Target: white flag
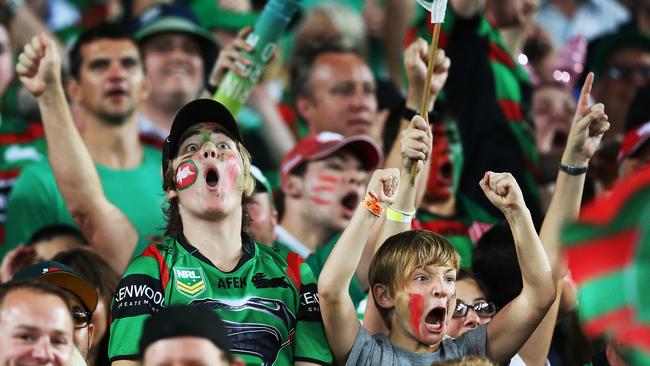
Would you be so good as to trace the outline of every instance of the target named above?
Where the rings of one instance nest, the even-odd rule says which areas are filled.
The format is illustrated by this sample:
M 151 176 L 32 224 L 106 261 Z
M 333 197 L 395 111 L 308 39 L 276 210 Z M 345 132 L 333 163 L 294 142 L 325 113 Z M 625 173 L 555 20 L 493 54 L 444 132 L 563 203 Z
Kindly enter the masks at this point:
M 431 23 L 443 23 L 446 10 L 447 0 L 434 0 L 430 1 L 420 0 L 416 0 L 418 4 L 422 6 L 431 13 Z

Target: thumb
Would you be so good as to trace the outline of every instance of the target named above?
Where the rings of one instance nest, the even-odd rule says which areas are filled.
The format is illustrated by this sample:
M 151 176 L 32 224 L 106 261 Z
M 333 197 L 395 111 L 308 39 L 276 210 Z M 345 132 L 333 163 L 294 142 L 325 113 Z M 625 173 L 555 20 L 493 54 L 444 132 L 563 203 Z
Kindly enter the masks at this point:
M 423 131 L 427 131 L 428 127 L 428 125 L 421 116 L 417 115 L 415 115 L 412 119 L 409 128 L 414 129 L 418 129 Z

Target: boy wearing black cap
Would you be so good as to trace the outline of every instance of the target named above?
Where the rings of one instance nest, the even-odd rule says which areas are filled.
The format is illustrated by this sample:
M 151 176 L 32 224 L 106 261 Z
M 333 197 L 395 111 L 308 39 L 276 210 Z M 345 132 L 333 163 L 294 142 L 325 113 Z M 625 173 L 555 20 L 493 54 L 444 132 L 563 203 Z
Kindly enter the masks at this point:
M 144 366 L 175 365 L 181 366 L 188 365 L 205 365 L 226 366 L 243 365 L 242 361 L 234 357 L 230 351 L 231 343 L 224 323 L 212 310 L 199 306 L 174 306 L 164 309 L 147 320 L 144 325 L 142 336 L 140 340 L 141 358 Z
M 117 289 L 112 311 L 111 339 L 109 353 L 112 361 L 133 360 L 138 354 L 137 340 L 145 320 L 165 306 L 190 304 L 210 307 L 226 321 L 232 344 L 231 350 L 249 364 L 287 364 L 291 363 L 326 364 L 331 362 L 331 355 L 324 335 L 315 281 L 310 269 L 297 255 L 280 252 L 254 242 L 243 231 L 248 220 L 244 206 L 253 193 L 254 181 L 250 171 L 250 156 L 242 144 L 235 120 L 224 106 L 210 99 L 199 99 L 185 105 L 177 114 L 163 148 L 164 189 L 168 198 L 166 240 L 158 246 L 151 246 L 131 263 Z

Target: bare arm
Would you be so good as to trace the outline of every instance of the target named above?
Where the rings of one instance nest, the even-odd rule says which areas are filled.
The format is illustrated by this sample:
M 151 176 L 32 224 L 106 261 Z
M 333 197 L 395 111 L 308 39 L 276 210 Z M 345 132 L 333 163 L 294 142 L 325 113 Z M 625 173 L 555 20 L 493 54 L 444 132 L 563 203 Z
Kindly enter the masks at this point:
M 534 227 L 530 213 L 525 204 L 520 188 L 511 174 L 487 172 L 479 184 L 489 200 L 503 212 L 513 233 L 519 265 L 521 269 L 523 286 L 521 293 L 501 310 L 497 314 L 487 326 L 487 341 L 489 357 L 499 362 L 503 362 L 511 358 L 523 345 L 539 324 L 552 304 L 555 297 L 555 284 L 552 278 L 550 265 Z
M 543 365 L 549 350 L 553 332 L 557 319 L 563 289 L 562 282 L 565 270 L 561 260 L 560 245 L 560 231 L 563 225 L 578 218 L 585 179 L 586 174 L 570 175 L 560 171 L 557 176 L 555 190 L 553 194 L 549 208 L 541 228 L 540 237 L 552 268 L 557 293 L 555 301 L 541 323 L 519 352 L 520 355 L 527 365 Z M 594 77 L 591 72 L 584 83 L 561 162 L 562 164 L 581 167 L 586 166 L 596 150 L 604 134 L 609 128 L 607 117 L 604 113 L 604 106 L 600 104 L 589 107 L 589 97 Z
M 106 199 L 97 171 L 88 151 L 75 126 L 61 84 L 60 61 L 53 41 L 42 35 L 31 40 L 20 56 L 16 70 L 24 86 L 37 98 L 43 121 L 48 147 L 48 154 L 59 189 L 71 214 L 95 251 L 110 263 L 117 272 L 121 273 L 125 270 L 138 238 L 137 232 L 131 223 L 121 211 Z
M 427 54 L 429 50 L 429 45 L 424 39 L 418 38 L 406 48 L 404 52 L 404 65 L 406 72 L 409 85 L 406 101 L 406 107 L 419 113 L 424 93 L 425 81 L 427 69 Z M 428 102 L 428 110 L 432 111 L 438 95 L 442 89 L 448 77 L 448 71 L 451 64 L 450 60 L 446 56 L 444 51 L 439 49 L 435 56 L 435 63 L 430 84 L 430 98 Z M 430 166 L 430 159 L 426 159 L 419 170 L 425 178 L 419 179 L 416 186 L 415 207 L 418 208 L 424 197 Z M 391 148 L 385 163 L 385 167 L 394 168 L 401 168 L 402 156 L 400 144 L 395 143 Z M 411 121 L 402 118 L 400 129 L 400 135 L 407 129 Z
M 417 176 L 413 179 L 411 175 L 411 166 L 415 164 L 424 165 L 428 159 L 431 149 L 432 136 L 428 124 L 419 116 L 415 116 L 407 129 L 402 132 L 400 142 L 401 149 L 400 188 L 394 203 L 390 206 L 397 211 L 415 214 L 416 188 L 421 180 L 427 180 L 421 169 L 417 169 Z M 380 332 L 385 334 L 389 333 L 386 325 L 378 312 L 370 288 L 370 292 L 364 315 L 364 327 L 372 334 Z M 377 251 L 388 237 L 411 229 L 411 221 L 401 222 L 385 218 L 382 224 L 381 231 L 373 252 Z
M 378 218 L 361 203 L 357 208 L 349 224 L 340 237 L 325 264 L 319 278 L 318 284 L 320 304 L 326 335 L 336 363 L 344 364 L 347 356 L 352 347 L 360 326 L 353 303 L 348 292 L 349 285 L 360 259 L 371 228 Z M 382 205 L 390 204 L 394 199 L 398 187 L 399 173 L 397 169 L 376 170 L 370 181 L 366 195 L 368 198 L 372 191 Z

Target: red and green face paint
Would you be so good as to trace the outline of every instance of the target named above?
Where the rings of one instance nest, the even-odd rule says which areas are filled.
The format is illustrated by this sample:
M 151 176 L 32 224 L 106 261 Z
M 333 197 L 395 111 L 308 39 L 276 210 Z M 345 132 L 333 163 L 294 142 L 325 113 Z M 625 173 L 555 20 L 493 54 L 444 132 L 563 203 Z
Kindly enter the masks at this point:
M 178 190 L 182 190 L 186 189 L 196 182 L 198 175 L 198 168 L 195 162 L 191 160 L 186 160 L 180 163 L 176 170 L 175 175 L 175 185 Z
M 420 327 L 420 320 L 422 319 L 424 310 L 424 297 L 418 294 L 409 293 L 409 300 L 410 322 L 411 326 L 415 334 L 418 338 L 422 338 L 422 333 Z
M 310 200 L 315 204 L 319 206 L 327 206 L 331 204 L 336 200 L 335 193 L 338 187 L 337 186 L 340 180 L 338 177 L 327 175 L 317 175 L 312 183 L 311 181 L 308 187 L 310 193 L 313 193 L 309 195 Z

